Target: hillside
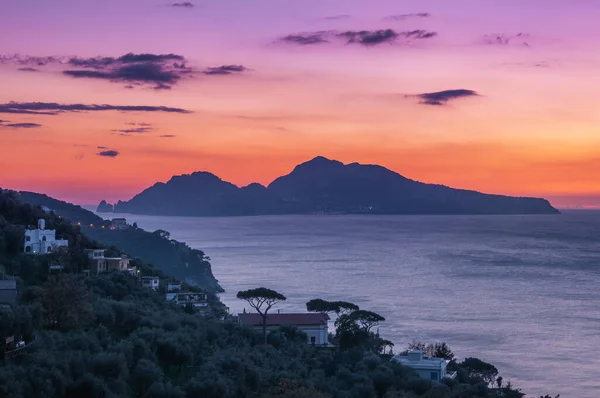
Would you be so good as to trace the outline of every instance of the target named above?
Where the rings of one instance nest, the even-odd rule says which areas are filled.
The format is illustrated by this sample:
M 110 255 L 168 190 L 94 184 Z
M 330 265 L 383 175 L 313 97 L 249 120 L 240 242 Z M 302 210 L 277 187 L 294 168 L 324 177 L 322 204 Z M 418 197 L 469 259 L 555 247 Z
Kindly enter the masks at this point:
M 219 292 L 223 290 L 212 273 L 211 264 L 202 250 L 192 249 L 184 243 L 175 241 L 156 233 L 149 232 L 139 228 L 130 228 L 126 230 L 113 231 L 107 228 L 109 223 L 93 213 L 79 206 L 51 198 L 47 195 L 30 192 L 20 192 L 19 197 L 24 202 L 39 206 L 44 206 L 54 211 L 58 215 L 75 223 L 79 223 L 81 231 L 84 235 L 105 245 L 114 246 L 130 255 L 138 258 L 162 271 L 194 285 L 201 287 L 211 292 Z
M 153 215 L 182 216 L 227 216 L 289 214 L 505 214 L 555 214 L 559 213 L 546 199 L 515 197 L 487 194 L 414 181 L 381 166 L 352 163 L 346 165 L 338 161 L 318 157 L 295 167 L 290 174 L 277 178 L 267 187 L 254 183 L 242 189 L 207 172 L 198 172 L 187 175 L 175 176 L 165 183 L 157 183 L 125 202 L 120 201 L 114 205 L 114 212 Z M 103 201 L 98 211 L 112 208 Z
M 78 398 L 82 397 L 129 398 L 383 398 L 411 397 L 416 398 L 522 398 L 524 394 L 503 381 L 495 366 L 475 358 L 457 359 L 445 343 L 411 345 L 436 356 L 446 358 L 455 377 L 435 382 L 419 377 L 414 370 L 390 359 L 390 354 L 384 348 L 394 345 L 369 328 L 386 320 L 379 315 L 342 301 L 328 302 L 317 299 L 306 303 L 314 311 L 337 311 L 343 307 L 351 311 L 338 315 L 331 338 L 335 345 L 325 348 L 310 345 L 304 332 L 289 326 L 270 331 L 266 343 L 260 333 L 242 326 L 215 306 L 215 311 L 199 313 L 166 301 L 162 292 L 142 287 L 138 277 L 125 272 L 111 272 L 87 276 L 81 272 L 89 261 L 84 249 L 101 247 L 64 218 L 23 201 L 13 192 L 0 190 L 0 279 L 13 279 L 19 293 L 0 312 L 0 397 Z M 39 255 L 23 253 L 25 227 L 34 223 L 43 217 L 47 225 L 69 241 L 68 251 Z M 169 281 L 174 280 L 136 259 L 136 266 L 142 275 L 157 275 Z M 48 265 L 60 260 L 66 267 L 61 271 L 50 273 Z

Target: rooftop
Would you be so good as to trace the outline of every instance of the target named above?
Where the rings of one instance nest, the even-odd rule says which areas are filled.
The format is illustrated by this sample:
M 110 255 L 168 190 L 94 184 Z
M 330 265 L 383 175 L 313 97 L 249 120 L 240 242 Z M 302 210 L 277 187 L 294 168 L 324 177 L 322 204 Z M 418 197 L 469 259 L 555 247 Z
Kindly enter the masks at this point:
M 277 326 L 292 325 L 296 326 L 307 325 L 318 325 L 326 323 L 330 319 L 328 315 L 324 313 L 294 313 L 282 314 L 276 313 L 278 314 L 267 314 L 267 326 Z M 237 315 L 241 324 L 248 325 L 258 326 L 262 325 L 262 317 L 258 314 L 246 314 L 242 313 Z
M 16 289 L 16 280 L 0 280 L 0 290 L 11 290 Z
M 442 365 L 446 365 L 448 361 L 442 358 L 429 357 L 423 357 L 423 352 L 419 350 L 411 350 L 405 355 L 395 355 L 392 359 L 392 361 L 399 362 L 400 364 L 414 368 L 423 369 L 439 369 Z

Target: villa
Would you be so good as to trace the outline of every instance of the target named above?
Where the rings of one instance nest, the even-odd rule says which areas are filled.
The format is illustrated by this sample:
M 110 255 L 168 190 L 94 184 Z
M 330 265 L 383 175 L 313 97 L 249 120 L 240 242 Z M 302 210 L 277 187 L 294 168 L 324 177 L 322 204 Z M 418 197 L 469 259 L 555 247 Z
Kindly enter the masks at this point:
M 396 355 L 391 360 L 399 363 L 407 367 L 414 369 L 421 378 L 433 381 L 439 381 L 445 378 L 452 378 L 455 376 L 455 372 L 451 374 L 447 373 L 447 369 L 448 360 L 441 358 L 428 358 L 423 356 L 423 350 L 409 350 L 407 355 Z
M 165 297 L 167 301 L 171 301 L 175 303 L 184 307 L 189 304 L 190 305 L 197 309 L 205 307 L 208 307 L 207 295 L 205 293 L 187 292 L 168 292 Z
M 56 230 L 45 230 L 45 220 L 41 218 L 38 222 L 38 229 L 29 229 L 25 231 L 25 237 L 24 252 L 32 254 L 47 254 L 59 247 L 68 247 L 68 240 L 60 239 L 56 239 Z
M 149 288 L 155 291 L 159 288 L 160 280 L 160 278 L 155 276 L 143 276 L 141 279 L 142 286 L 148 288 Z
M 124 255 L 120 257 L 105 257 L 105 249 L 88 249 L 84 251 L 92 261 L 91 272 L 97 274 L 109 271 L 120 271 L 122 272 L 127 271 L 135 273 L 135 268 L 130 268 L 129 263 L 130 259 Z
M 277 314 L 267 314 L 267 331 L 275 330 L 283 326 L 293 326 L 307 334 L 307 341 L 313 345 L 320 345 L 324 346 L 328 345 L 328 326 L 329 316 L 324 313 L 291 313 L 285 314 L 277 313 Z M 262 326 L 263 318 L 258 314 L 240 313 L 238 319 L 240 324 L 250 326 L 257 331 L 262 331 Z

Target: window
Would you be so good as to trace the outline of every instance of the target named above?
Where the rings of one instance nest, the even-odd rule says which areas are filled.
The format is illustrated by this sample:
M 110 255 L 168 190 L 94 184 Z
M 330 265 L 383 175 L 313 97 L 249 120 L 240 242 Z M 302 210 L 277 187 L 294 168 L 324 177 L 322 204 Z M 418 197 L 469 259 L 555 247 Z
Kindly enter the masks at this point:
M 438 373 L 436 372 L 431 372 L 430 375 L 430 379 L 433 381 L 437 381 L 438 379 Z
M 313 344 L 313 346 L 316 342 L 316 338 L 315 336 L 311 336 L 310 339 L 311 344 Z
M 31 237 L 30 236 L 26 236 L 26 241 L 29 242 L 31 241 Z
M 51 252 L 52 251 L 52 247 L 51 246 L 47 248 L 47 252 Z
M 27 253 L 31 253 L 31 246 L 26 246 L 25 251 Z
M 46 239 L 46 236 L 43 236 L 42 238 L 42 242 L 43 240 L 45 243 Z

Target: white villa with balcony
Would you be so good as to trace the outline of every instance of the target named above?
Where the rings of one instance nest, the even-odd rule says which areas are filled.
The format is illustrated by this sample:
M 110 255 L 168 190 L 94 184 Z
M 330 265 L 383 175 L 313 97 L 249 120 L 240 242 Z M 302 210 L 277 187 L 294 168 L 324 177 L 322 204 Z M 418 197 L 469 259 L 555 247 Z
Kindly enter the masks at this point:
M 25 231 L 25 237 L 24 252 L 32 254 L 48 254 L 60 247 L 68 247 L 68 240 L 60 239 L 56 239 L 56 230 L 49 230 L 45 229 L 45 220 L 41 219 L 38 222 L 38 229 L 29 229 Z
M 414 369 L 421 378 L 433 381 L 439 381 L 445 378 L 452 378 L 455 376 L 455 372 L 451 373 L 447 373 L 447 365 L 449 361 L 445 359 L 432 357 L 430 358 L 423 356 L 423 350 L 409 350 L 407 355 L 396 355 L 391 360 L 399 363 L 404 366 Z

